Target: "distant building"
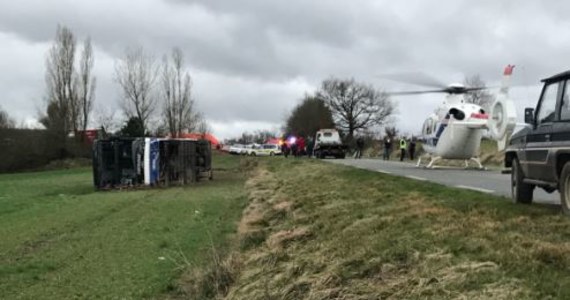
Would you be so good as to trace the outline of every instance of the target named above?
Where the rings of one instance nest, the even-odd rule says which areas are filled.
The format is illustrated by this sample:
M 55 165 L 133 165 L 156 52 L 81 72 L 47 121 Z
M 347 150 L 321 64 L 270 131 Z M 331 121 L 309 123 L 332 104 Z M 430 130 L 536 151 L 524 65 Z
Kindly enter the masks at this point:
M 72 132 L 67 136 L 72 137 L 76 137 L 74 136 L 82 137 L 84 142 L 88 145 L 92 145 L 95 140 L 100 138 L 104 138 L 105 134 L 104 130 L 100 129 L 88 129 L 84 131 L 77 131 L 77 133 Z
M 199 140 L 203 139 L 208 140 L 211 144 L 212 148 L 217 149 L 221 147 L 219 140 L 213 135 L 209 133 L 204 133 L 206 134 L 200 133 L 184 133 L 179 136 L 181 138 L 186 138 Z
M 276 145 L 280 145 L 282 142 L 283 141 L 279 138 L 272 138 L 268 139 L 265 143 L 266 144 Z

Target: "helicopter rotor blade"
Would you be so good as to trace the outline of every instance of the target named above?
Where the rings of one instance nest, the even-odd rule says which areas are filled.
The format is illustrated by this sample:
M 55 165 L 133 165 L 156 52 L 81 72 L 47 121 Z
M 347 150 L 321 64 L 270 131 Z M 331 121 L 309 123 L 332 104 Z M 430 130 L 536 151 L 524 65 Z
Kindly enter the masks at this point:
M 430 90 L 416 91 L 412 91 L 392 92 L 387 92 L 388 95 L 392 96 L 396 96 L 415 95 L 425 94 L 436 93 L 447 93 L 449 92 L 445 89 L 439 89 L 437 90 Z
M 491 87 L 483 86 L 481 87 L 467 87 L 463 90 L 466 92 L 478 91 L 483 90 L 493 89 L 496 87 Z
M 447 87 L 447 85 L 432 77 L 424 73 L 420 72 L 401 72 L 403 73 L 398 73 L 382 74 L 377 76 L 377 77 L 394 81 L 411 84 L 430 87 L 439 88 L 443 89 Z

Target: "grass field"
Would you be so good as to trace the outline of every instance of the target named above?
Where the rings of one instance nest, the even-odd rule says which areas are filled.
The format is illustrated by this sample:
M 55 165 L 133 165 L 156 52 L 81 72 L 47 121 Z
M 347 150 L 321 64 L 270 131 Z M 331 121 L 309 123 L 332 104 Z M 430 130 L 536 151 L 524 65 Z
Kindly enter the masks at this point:
M 130 191 L 94 192 L 91 171 L 87 169 L 0 175 L 0 299 L 48 299 L 93 298 L 118 299 L 161 298 L 176 291 L 179 277 L 185 270 L 209 262 L 211 248 L 223 249 L 227 246 L 228 236 L 234 232 L 246 200 L 243 186 L 245 179 L 239 168 L 239 159 L 227 156 L 215 157 L 215 180 L 184 187 Z
M 217 156 L 214 181 L 182 188 L 102 192 L 93 192 L 89 170 L 81 169 L 0 176 L 0 298 L 57 299 L 77 298 L 240 299 L 506 299 L 570 299 L 570 219 L 561 215 L 557 207 L 513 205 L 503 198 L 306 159 L 262 158 L 245 158 Z
M 570 299 L 570 219 L 560 215 L 558 208 L 538 205 L 529 206 L 513 205 L 503 198 L 341 166 L 314 161 L 285 159 L 265 161 L 247 184 L 249 203 L 239 227 L 240 245 L 238 251 L 242 264 L 239 278 L 225 299 L 515 299 Z

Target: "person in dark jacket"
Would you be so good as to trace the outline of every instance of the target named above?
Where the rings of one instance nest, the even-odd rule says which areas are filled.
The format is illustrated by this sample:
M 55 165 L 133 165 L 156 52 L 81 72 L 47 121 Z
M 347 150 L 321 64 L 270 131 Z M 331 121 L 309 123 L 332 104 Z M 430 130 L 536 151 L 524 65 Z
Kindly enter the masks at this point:
M 292 156 L 295 157 L 299 156 L 298 155 L 298 146 L 296 142 L 294 143 L 292 143 L 290 147 Z
M 285 158 L 287 158 L 289 154 L 289 149 L 288 145 L 286 141 L 283 141 L 282 146 L 281 144 L 281 148 L 282 154 L 283 154 Z
M 415 138 L 412 137 L 409 144 L 408 149 L 410 160 L 412 160 L 413 162 L 414 158 L 416 149 L 416 142 Z
M 390 137 L 389 136 L 385 136 L 384 139 L 384 152 L 383 159 L 386 160 L 390 160 L 390 156 L 392 148 L 392 141 Z
M 362 153 L 364 146 L 364 139 L 362 137 L 358 137 L 357 142 L 356 140 L 357 152 L 355 156 L 356 159 L 360 159 L 362 157 Z
M 307 143 L 307 155 L 310 159 L 312 157 L 313 153 L 314 145 L 314 141 L 312 137 L 309 137 Z

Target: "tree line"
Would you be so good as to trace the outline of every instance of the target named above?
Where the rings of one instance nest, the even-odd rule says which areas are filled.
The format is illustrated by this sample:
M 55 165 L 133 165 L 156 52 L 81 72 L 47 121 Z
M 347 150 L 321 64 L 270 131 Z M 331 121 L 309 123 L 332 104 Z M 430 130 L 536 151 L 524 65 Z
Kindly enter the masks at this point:
M 154 133 L 169 134 L 175 137 L 187 131 L 207 131 L 208 127 L 202 115 L 196 109 L 195 100 L 192 96 L 192 78 L 186 66 L 183 53 L 179 48 L 174 47 L 169 55 L 164 54 L 159 64 L 152 54 L 140 47 L 126 49 L 123 56 L 116 61 L 114 78 L 120 92 L 119 105 L 127 119 L 118 134 L 129 136 L 147 136 L 151 129 L 150 121 L 155 116 L 160 115 L 160 121 L 154 127 Z M 98 127 L 110 132 L 116 125 L 115 113 L 101 108 L 97 120 L 92 120 L 95 99 L 96 79 L 93 73 L 95 60 L 92 44 L 89 37 L 84 40 L 78 57 L 77 39 L 72 31 L 64 26 L 58 26 L 55 38 L 46 58 L 46 72 L 45 81 L 46 85 L 45 108 L 39 118 L 40 122 L 47 130 L 52 137 L 55 145 L 59 145 L 64 153 L 69 141 L 68 137 L 69 133 L 78 133 L 86 130 L 90 123 L 97 123 Z M 7 117 L 0 113 L 0 121 L 9 124 Z M 81 140 L 84 135 L 78 135 Z
M 38 120 L 46 130 L 17 128 L 16 121 L 0 106 L 0 145 L 5 152 L 4 163 L 0 165 L 0 172 L 36 168 L 44 166 L 48 161 L 78 157 L 90 157 L 90 148 L 85 141 L 85 131 L 92 126 L 105 132 L 124 136 L 143 136 L 152 134 L 169 135 L 176 137 L 187 131 L 206 133 L 209 129 L 204 117 L 197 109 L 193 95 L 192 78 L 181 50 L 175 47 L 159 61 L 141 47 L 126 48 L 122 56 L 115 61 L 114 78 L 119 94 L 118 103 L 125 118 L 121 118 L 109 105 L 104 105 L 96 100 L 97 77 L 93 74 L 96 60 L 93 44 L 89 36 L 80 42 L 70 28 L 63 26 L 58 26 L 52 43 L 45 58 L 45 93 L 43 97 L 42 107 L 38 113 Z

